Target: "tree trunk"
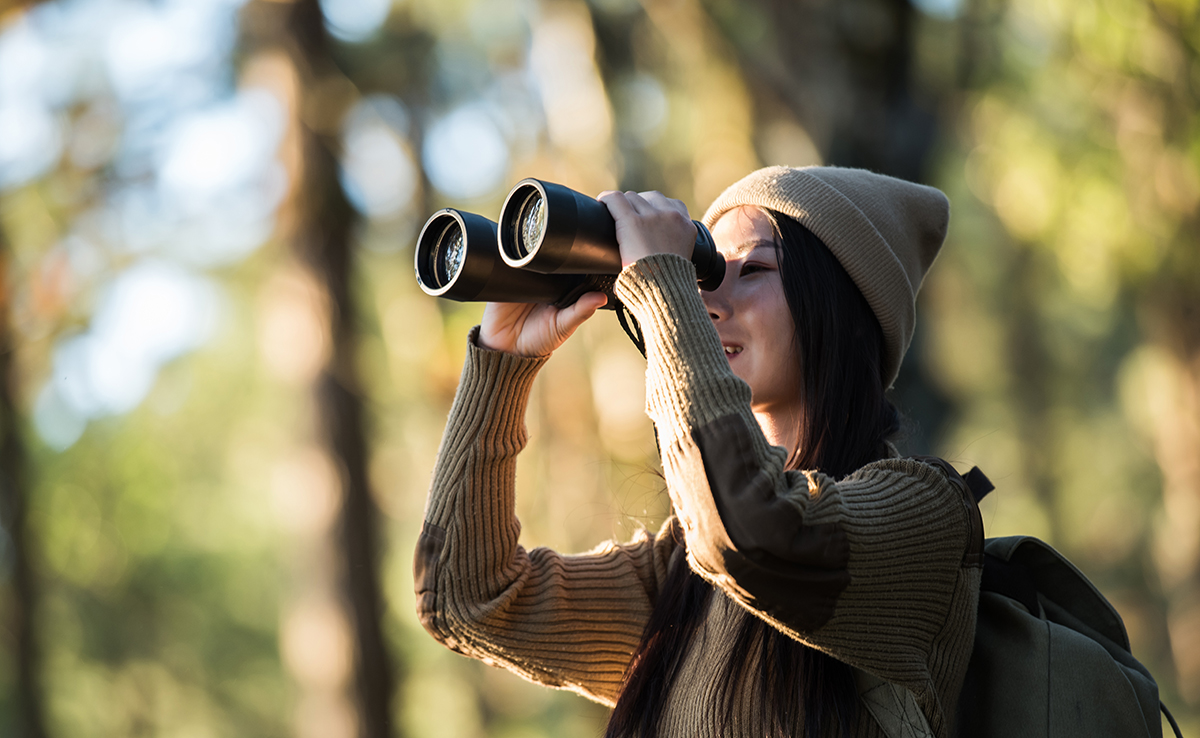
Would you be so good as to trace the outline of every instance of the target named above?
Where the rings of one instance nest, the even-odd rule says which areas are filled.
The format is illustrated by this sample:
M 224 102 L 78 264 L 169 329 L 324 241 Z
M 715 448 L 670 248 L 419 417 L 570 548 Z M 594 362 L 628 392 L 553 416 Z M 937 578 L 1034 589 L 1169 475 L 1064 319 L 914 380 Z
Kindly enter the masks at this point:
M 388 738 L 393 734 L 390 703 L 395 681 L 381 623 L 383 605 L 379 577 L 380 541 L 377 510 L 369 491 L 367 436 L 361 387 L 356 359 L 357 315 L 353 292 L 356 215 L 340 186 L 335 141 L 326 130 L 313 130 L 306 119 L 314 113 L 327 122 L 336 118 L 314 91 L 327 75 L 339 75 L 317 0 L 295 0 L 291 2 L 259 2 L 246 10 L 247 47 L 283 50 L 294 69 L 296 88 L 293 103 L 295 151 L 291 200 L 286 204 L 287 237 L 294 254 L 320 292 L 331 351 L 312 384 L 318 442 L 338 473 L 339 508 L 333 528 L 338 554 L 338 586 L 353 636 L 353 688 L 358 734 L 364 738 Z
M 296 188 L 294 250 L 327 294 L 332 352 L 314 387 L 318 424 L 325 449 L 341 471 L 342 503 L 337 525 L 343 558 L 343 586 L 351 611 L 355 642 L 355 672 L 360 734 L 364 738 L 386 738 L 392 734 L 390 703 L 393 686 L 391 669 L 380 622 L 383 609 L 379 583 L 379 545 L 377 511 L 370 495 L 362 397 L 356 361 L 357 312 L 351 290 L 354 257 L 353 228 L 357 217 L 339 185 L 337 160 L 326 139 L 301 125 L 302 177 Z M 293 4 L 288 29 L 294 39 L 297 69 L 321 70 L 334 67 L 318 0 L 298 0 Z M 305 99 L 316 74 L 302 74 L 298 110 L 306 110 Z
M 1162 475 L 1164 516 L 1157 536 L 1155 556 L 1168 603 L 1168 625 L 1179 693 L 1193 709 L 1200 706 L 1200 249 L 1200 169 L 1188 151 L 1194 151 L 1197 111 L 1200 107 L 1200 86 L 1191 72 L 1200 64 L 1200 44 L 1195 33 L 1200 15 L 1194 8 L 1174 8 L 1164 3 L 1151 2 L 1147 4 L 1156 27 L 1171 42 L 1165 46 L 1181 60 L 1172 85 L 1146 83 L 1144 88 L 1161 101 L 1164 151 L 1156 166 L 1155 189 L 1162 207 L 1178 219 L 1165 256 L 1155 276 L 1145 284 L 1139 298 L 1148 320 L 1151 340 L 1171 358 L 1173 402 L 1156 417 L 1155 451 Z M 1178 167 L 1169 166 L 1168 151 L 1177 152 L 1183 163 Z
M 1150 299 L 1151 330 L 1157 343 L 1171 359 L 1167 376 L 1158 377 L 1168 385 L 1164 395 L 1171 399 L 1156 412 L 1155 452 L 1162 475 L 1164 516 L 1157 536 L 1155 557 L 1168 604 L 1168 625 L 1179 694 L 1193 707 L 1200 705 L 1200 310 L 1196 287 L 1200 281 L 1200 269 L 1188 269 L 1177 259 L 1171 261 L 1180 271 L 1165 270 Z M 1195 242 L 1179 240 L 1175 249 L 1193 251 Z
M 37 587 L 30 554 L 32 549 L 27 524 L 27 456 L 21 433 L 20 413 L 16 404 L 17 380 L 14 363 L 15 343 L 12 331 L 9 278 L 10 245 L 4 232 L 0 227 L 0 564 L 6 559 L 10 569 L 9 593 L 4 597 L 7 620 L 4 629 L 9 641 L 8 650 L 13 655 L 16 684 L 14 711 L 15 735 L 19 738 L 42 738 L 46 735 L 40 686 L 36 621 L 33 614 L 36 604 Z M 2 537 L 7 532 L 7 543 Z

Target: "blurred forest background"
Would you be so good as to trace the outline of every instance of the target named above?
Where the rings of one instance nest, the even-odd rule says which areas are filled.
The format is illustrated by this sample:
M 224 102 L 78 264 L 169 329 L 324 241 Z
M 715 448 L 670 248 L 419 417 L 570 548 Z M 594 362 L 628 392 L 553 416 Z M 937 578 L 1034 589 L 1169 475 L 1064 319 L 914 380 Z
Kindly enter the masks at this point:
M 454 655 L 427 637 L 414 617 L 411 564 L 430 469 L 478 307 L 423 296 L 413 282 L 413 240 L 426 215 L 448 204 L 494 217 L 509 186 L 534 175 L 593 194 L 605 188 L 660 189 L 699 213 L 723 187 L 763 163 L 855 165 L 941 187 L 954 203 L 949 241 L 923 292 L 918 333 L 894 396 L 911 421 L 902 448 L 981 466 L 998 485 L 983 510 L 989 535 L 1036 533 L 1067 552 L 1123 612 L 1137 656 L 1157 674 L 1165 700 L 1192 735 L 1200 728 L 1200 3 L 1191 0 L 0 0 L 0 737 L 287 736 L 309 738 L 598 736 L 604 709 Z M 660 521 L 666 511 L 649 424 L 642 413 L 644 363 L 608 313 L 599 315 L 557 354 L 537 382 L 518 482 L 525 543 L 578 551 Z

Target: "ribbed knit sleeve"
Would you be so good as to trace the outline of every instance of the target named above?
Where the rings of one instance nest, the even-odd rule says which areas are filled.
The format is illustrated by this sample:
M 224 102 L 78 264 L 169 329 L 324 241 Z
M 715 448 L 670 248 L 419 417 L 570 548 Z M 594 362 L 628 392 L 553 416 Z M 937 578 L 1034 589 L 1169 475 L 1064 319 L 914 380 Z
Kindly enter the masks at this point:
M 788 634 L 855 667 L 911 691 L 938 738 L 949 735 L 956 700 L 971 651 L 979 570 L 970 554 L 983 540 L 959 489 L 940 469 L 908 458 L 875 462 L 838 481 L 818 473 L 786 471 L 784 449 L 770 446 L 751 412 L 749 387 L 733 374 L 697 289 L 694 267 L 682 257 L 664 254 L 644 258 L 623 270 L 615 291 L 640 322 L 647 349 L 647 411 L 657 428 L 669 493 L 685 534 L 690 566 L 729 597 Z
M 471 337 L 458 391 L 450 411 L 436 464 L 415 559 L 415 579 L 419 618 L 432 636 L 460 653 L 498 664 L 540 684 L 571 689 L 606 705 L 614 703 L 627 665 L 639 641 L 655 595 L 675 547 L 672 537 L 664 532 L 654 539 L 644 533 L 627 544 L 607 543 L 584 555 L 563 555 L 541 547 L 528 551 L 518 543 L 520 525 L 515 515 L 515 460 L 526 441 L 524 414 L 534 378 L 545 359 L 526 359 L 477 347 L 477 328 Z

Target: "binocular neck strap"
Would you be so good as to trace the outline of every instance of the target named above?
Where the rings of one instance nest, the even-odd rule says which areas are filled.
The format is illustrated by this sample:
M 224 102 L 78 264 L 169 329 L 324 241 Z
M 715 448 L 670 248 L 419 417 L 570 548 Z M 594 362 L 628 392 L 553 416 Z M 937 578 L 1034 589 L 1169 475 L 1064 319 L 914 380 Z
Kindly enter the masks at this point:
M 639 324 L 635 317 L 631 314 L 623 303 L 618 301 L 615 308 L 618 320 L 621 326 L 627 335 L 645 359 L 646 356 L 645 341 Z

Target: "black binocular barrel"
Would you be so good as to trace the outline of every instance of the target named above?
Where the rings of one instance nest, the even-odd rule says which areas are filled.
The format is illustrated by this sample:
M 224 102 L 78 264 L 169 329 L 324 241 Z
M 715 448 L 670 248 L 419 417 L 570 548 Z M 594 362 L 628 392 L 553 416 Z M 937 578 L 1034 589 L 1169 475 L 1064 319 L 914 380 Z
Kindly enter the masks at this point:
M 510 266 L 548 274 L 618 274 L 622 267 L 614 221 L 605 204 L 564 186 L 527 177 L 510 191 L 501 209 L 499 232 L 501 257 Z M 725 265 L 708 229 L 701 223 L 693 221 L 698 232 L 692 259 L 701 289 L 715 290 L 724 278 Z
M 479 215 L 450 208 L 436 211 L 426 222 L 419 235 L 415 252 L 415 268 L 418 284 L 425 293 L 463 302 L 476 301 L 569 304 L 586 291 L 594 290 L 611 293 L 612 279 L 586 275 L 552 275 L 511 267 L 500 258 L 496 223 Z

